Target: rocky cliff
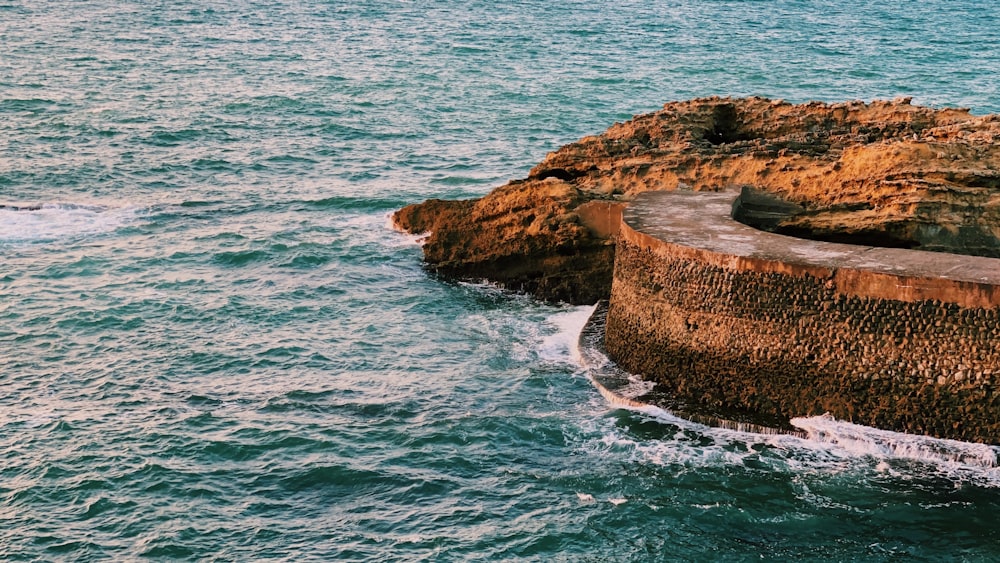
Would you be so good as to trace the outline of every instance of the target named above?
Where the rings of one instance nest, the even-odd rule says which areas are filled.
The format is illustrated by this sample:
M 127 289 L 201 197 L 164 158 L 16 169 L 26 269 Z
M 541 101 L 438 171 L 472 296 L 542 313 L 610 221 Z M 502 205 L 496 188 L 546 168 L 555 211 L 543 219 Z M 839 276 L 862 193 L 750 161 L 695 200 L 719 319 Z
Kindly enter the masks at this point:
M 793 104 L 754 97 L 745 99 L 711 98 L 665 104 L 664 109 L 614 125 L 600 135 L 584 138 L 550 154 L 523 179 L 513 181 L 476 200 L 451 201 L 431 200 L 398 210 L 393 219 L 398 227 L 412 233 L 430 232 L 423 249 L 429 268 L 453 277 L 484 279 L 546 299 L 588 304 L 609 295 L 613 261 L 613 236 L 621 205 L 642 191 L 684 188 L 704 191 L 743 186 L 788 204 L 776 206 L 788 212 L 761 222 L 758 227 L 809 238 L 1000 257 L 1000 115 L 972 116 L 967 109 L 935 109 L 913 106 L 908 98 L 891 101 Z

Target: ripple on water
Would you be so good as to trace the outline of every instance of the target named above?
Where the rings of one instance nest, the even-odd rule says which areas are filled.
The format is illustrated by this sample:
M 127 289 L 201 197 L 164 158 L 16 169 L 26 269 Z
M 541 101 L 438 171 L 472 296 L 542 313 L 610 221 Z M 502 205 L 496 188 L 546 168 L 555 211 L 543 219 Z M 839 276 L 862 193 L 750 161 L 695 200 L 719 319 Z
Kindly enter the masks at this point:
M 705 428 L 655 412 L 609 409 L 573 359 L 574 328 L 585 310 L 544 305 L 479 284 L 445 283 L 422 270 L 417 242 L 388 228 L 386 213 L 429 197 L 472 198 L 527 171 L 550 150 L 670 100 L 717 94 L 762 94 L 798 102 L 914 95 L 916 103 L 969 106 L 977 113 L 999 110 L 996 54 L 1000 45 L 994 4 L 936 0 L 896 3 L 626 2 L 613 8 L 575 3 L 355 3 L 291 2 L 254 7 L 173 0 L 152 9 L 100 1 L 0 4 L 6 68 L 0 79 L 0 139 L 0 339 L 0 550 L 4 559 L 509 560 L 811 559 L 852 560 L 991 558 L 996 552 L 997 470 L 968 456 L 947 460 L 915 444 L 883 450 L 855 428 L 823 427 L 824 439 L 765 437 Z

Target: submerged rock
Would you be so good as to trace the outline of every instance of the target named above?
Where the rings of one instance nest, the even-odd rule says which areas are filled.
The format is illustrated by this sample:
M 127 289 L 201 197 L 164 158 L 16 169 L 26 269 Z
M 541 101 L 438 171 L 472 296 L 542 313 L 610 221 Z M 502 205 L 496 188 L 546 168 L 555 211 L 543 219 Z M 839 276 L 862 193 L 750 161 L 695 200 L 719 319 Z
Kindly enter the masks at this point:
M 807 238 L 1000 257 L 1000 115 L 972 116 L 967 109 L 936 109 L 914 106 L 905 98 L 891 101 L 793 104 L 756 97 L 743 99 L 707 98 L 666 104 L 662 110 L 637 117 L 552 152 L 523 179 L 514 180 L 479 199 L 456 201 L 431 200 L 401 209 L 394 216 L 395 225 L 411 233 L 430 233 L 423 248 L 428 267 L 447 276 L 487 280 L 549 300 L 591 303 L 610 294 L 615 230 L 622 206 L 639 193 L 650 190 L 747 188 L 788 204 L 768 203 L 757 227 Z M 780 209 L 790 210 L 786 216 L 774 215 Z

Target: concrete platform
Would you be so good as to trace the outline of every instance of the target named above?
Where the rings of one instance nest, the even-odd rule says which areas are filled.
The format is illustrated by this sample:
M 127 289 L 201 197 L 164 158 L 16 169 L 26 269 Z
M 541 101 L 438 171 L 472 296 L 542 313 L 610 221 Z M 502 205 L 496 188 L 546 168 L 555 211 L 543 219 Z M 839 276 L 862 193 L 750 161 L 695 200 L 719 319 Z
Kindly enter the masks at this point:
M 662 241 L 719 255 L 719 259 L 733 261 L 743 258 L 760 263 L 773 262 L 772 268 L 787 273 L 794 271 L 831 278 L 845 294 L 909 301 L 931 299 L 973 307 L 1000 307 L 1000 259 L 904 249 L 853 245 L 801 239 L 758 230 L 731 219 L 732 208 L 739 192 L 706 192 L 672 191 L 641 193 L 624 211 L 623 220 L 631 229 Z M 870 276 L 847 275 L 847 271 L 875 274 Z
M 1000 444 L 1000 259 L 814 241 L 760 231 L 730 218 L 736 193 L 680 192 L 641 193 L 624 212 L 616 246 L 614 275 L 605 334 L 607 355 L 621 368 L 657 386 L 636 396 L 627 383 L 609 379 L 602 384 L 626 399 L 663 404 L 676 411 L 788 431 L 792 418 L 829 414 L 839 419 L 876 428 L 975 442 Z

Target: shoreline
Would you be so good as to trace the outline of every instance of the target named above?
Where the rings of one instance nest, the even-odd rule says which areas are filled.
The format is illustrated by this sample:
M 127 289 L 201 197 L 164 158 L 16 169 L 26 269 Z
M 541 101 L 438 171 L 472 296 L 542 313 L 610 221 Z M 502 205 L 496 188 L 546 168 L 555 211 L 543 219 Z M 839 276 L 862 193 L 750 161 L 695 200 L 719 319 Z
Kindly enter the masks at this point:
M 657 391 L 655 383 L 646 381 L 620 368 L 608 357 L 604 347 L 605 329 L 608 307 L 607 302 L 599 302 L 579 334 L 578 344 L 583 364 L 591 382 L 608 402 L 616 407 L 629 408 L 657 407 L 672 415 L 699 424 L 742 432 L 772 435 L 779 434 L 806 437 L 806 433 L 793 427 L 788 420 L 784 421 L 767 420 L 756 417 L 754 413 L 729 413 L 730 417 L 736 414 L 740 419 L 728 418 L 723 414 L 693 405 L 682 404 L 668 394 Z
M 597 303 L 580 331 L 578 339 L 579 360 L 589 381 L 612 408 L 641 411 L 657 409 L 669 415 L 690 423 L 707 427 L 765 436 L 786 436 L 820 444 L 845 447 L 851 451 L 871 451 L 903 458 L 935 462 L 958 463 L 989 469 L 1000 467 L 1000 445 L 948 439 L 880 429 L 837 419 L 827 413 L 809 417 L 794 417 L 788 420 L 788 427 L 775 427 L 748 421 L 737 421 L 709 414 L 676 410 L 676 403 L 667 394 L 654 391 L 655 385 L 623 370 L 607 357 L 603 348 L 604 323 L 607 310 L 607 302 Z

